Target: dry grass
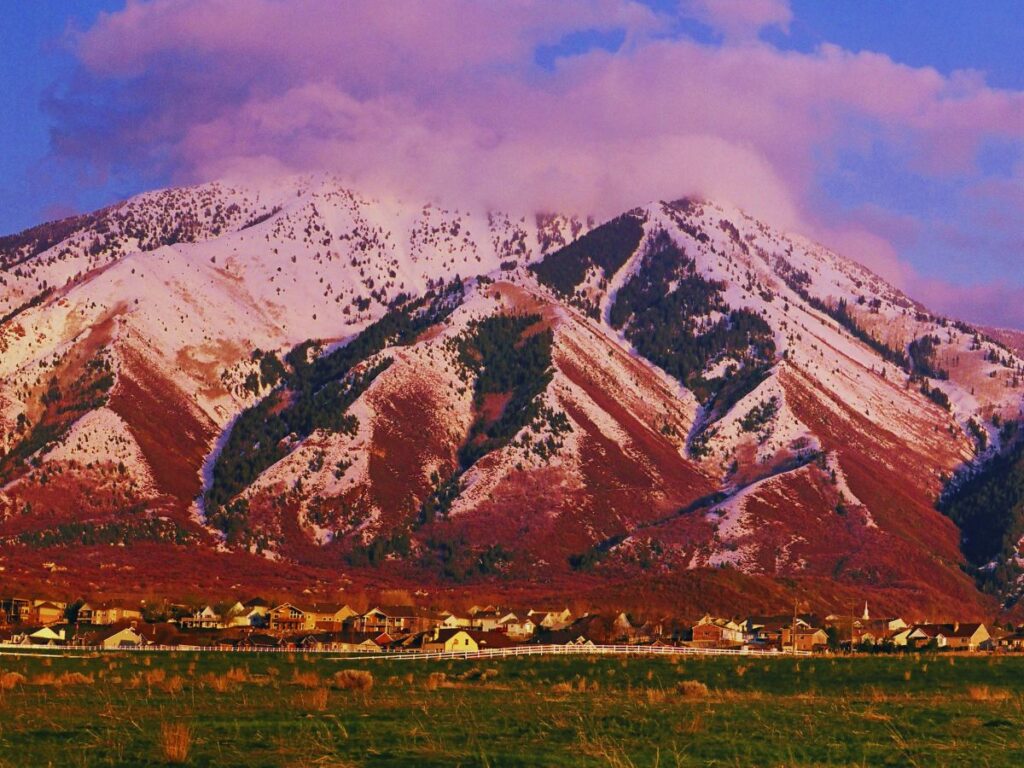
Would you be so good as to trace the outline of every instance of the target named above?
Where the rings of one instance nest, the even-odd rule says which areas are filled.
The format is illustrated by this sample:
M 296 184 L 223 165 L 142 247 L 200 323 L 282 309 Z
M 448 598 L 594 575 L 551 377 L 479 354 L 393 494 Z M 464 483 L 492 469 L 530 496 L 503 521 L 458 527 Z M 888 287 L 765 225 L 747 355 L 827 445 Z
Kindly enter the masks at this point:
M 582 753 L 598 760 L 601 764 L 606 765 L 610 768 L 635 768 L 635 764 L 622 744 L 611 739 L 592 735 L 581 729 L 578 734 L 579 749 Z
M 346 690 L 354 690 L 367 692 L 372 689 L 374 680 L 371 672 L 363 670 L 341 670 L 336 672 L 333 678 L 333 684 L 335 688 Z
M 202 682 L 205 687 L 218 693 L 225 693 L 230 691 L 233 687 L 231 681 L 224 676 L 211 673 L 202 677 Z
M 173 695 L 181 692 L 184 687 L 184 678 L 179 675 L 174 675 L 163 682 L 161 686 L 165 692 Z
M 709 692 L 708 686 L 702 682 L 694 680 L 684 680 L 678 682 L 676 687 L 678 692 L 687 698 L 702 698 L 708 696 Z
M 553 684 L 551 689 L 553 693 L 588 692 L 597 692 L 600 688 L 600 683 L 596 680 L 588 681 L 587 677 L 577 676 L 574 680 L 561 682 Z
M 225 677 L 229 682 L 240 683 L 248 682 L 250 678 L 248 671 L 246 669 L 233 667 L 225 673 Z
M 161 725 L 159 743 L 161 753 L 165 761 L 172 764 L 182 764 L 187 761 L 192 745 L 192 729 L 187 723 L 177 722 L 166 722 Z
M 19 685 L 23 685 L 26 681 L 25 676 L 17 672 L 2 672 L 0 675 L 0 690 L 10 690 Z
M 94 683 L 94 677 L 77 672 L 66 672 L 56 677 L 52 672 L 46 672 L 35 676 L 32 680 L 32 685 L 43 687 L 52 687 L 61 688 L 79 685 L 90 685 Z
M 660 705 L 666 701 L 668 697 L 668 693 L 666 690 L 659 688 L 646 688 L 644 691 L 643 697 L 647 704 L 650 706 Z
M 329 691 L 325 686 L 297 693 L 293 698 L 293 702 L 296 708 L 311 712 L 323 712 L 327 710 L 329 698 Z
M 447 675 L 443 672 L 433 672 L 428 675 L 425 682 L 425 686 L 427 690 L 434 690 L 445 685 L 447 681 Z
M 292 684 L 306 689 L 315 689 L 322 687 L 322 681 L 320 677 L 317 673 L 311 671 L 305 672 L 301 672 L 296 669 L 293 674 L 291 681 Z
M 987 685 L 975 685 L 967 687 L 967 692 L 968 698 L 974 701 L 984 701 L 988 702 L 995 701 L 1007 701 L 1011 696 L 1010 692 L 1006 690 L 997 688 L 991 688 Z

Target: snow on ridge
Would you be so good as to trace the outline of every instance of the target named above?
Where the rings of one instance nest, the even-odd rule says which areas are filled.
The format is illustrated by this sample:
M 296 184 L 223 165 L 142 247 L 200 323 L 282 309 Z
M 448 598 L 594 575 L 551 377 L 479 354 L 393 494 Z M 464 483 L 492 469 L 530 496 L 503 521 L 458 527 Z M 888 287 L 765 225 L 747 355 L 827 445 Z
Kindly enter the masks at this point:
M 80 464 L 112 464 L 124 466 L 126 474 L 140 484 L 142 491 L 153 491 L 156 486 L 147 460 L 124 420 L 107 406 L 87 412 L 73 423 L 71 428 L 59 443 L 49 449 L 43 456 L 44 462 L 76 462 Z

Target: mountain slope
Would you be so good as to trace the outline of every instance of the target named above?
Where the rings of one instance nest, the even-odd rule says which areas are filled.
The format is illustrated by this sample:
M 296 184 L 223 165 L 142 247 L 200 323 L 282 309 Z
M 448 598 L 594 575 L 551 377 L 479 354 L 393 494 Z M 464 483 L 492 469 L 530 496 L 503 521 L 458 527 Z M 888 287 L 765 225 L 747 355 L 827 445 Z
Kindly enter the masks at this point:
M 1013 352 L 966 325 L 934 316 L 864 268 L 725 206 L 690 200 L 653 203 L 600 225 L 562 216 L 520 217 L 365 199 L 328 178 L 302 178 L 246 190 L 222 184 L 156 193 L 0 241 L 0 377 L 0 526 L 7 574 L 31 582 L 45 560 L 103 581 L 103 565 L 143 572 L 149 589 L 173 591 L 187 563 L 235 583 L 482 583 L 559 591 L 624 583 L 721 583 L 723 595 L 735 594 L 736 578 L 819 596 L 871 594 L 894 609 L 968 605 L 981 612 L 992 607 L 964 572 L 959 529 L 933 507 L 948 478 L 1001 448 L 1006 424 L 1020 415 L 1021 362 Z

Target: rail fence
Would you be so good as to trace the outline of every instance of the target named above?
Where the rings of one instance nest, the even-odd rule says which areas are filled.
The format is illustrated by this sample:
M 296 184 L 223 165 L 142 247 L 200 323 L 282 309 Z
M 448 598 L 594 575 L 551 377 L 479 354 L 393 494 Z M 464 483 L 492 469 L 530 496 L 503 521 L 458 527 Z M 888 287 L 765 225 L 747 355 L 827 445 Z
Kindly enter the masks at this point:
M 69 655 L 84 653 L 141 653 L 182 652 L 262 654 L 311 654 L 329 656 L 329 660 L 396 660 L 400 661 L 503 658 L 526 656 L 593 655 L 694 656 L 758 656 L 762 657 L 809 656 L 811 651 L 707 648 L 684 646 L 602 645 L 527 645 L 477 650 L 453 651 L 344 651 L 336 648 L 328 649 L 210 646 L 191 646 L 150 644 L 112 648 L 101 646 L 31 646 L 8 644 L 0 644 L 0 655 L 17 656 L 36 656 Z
M 426 660 L 475 659 L 546 655 L 643 655 L 666 656 L 758 656 L 778 658 L 784 656 L 812 656 L 810 651 L 787 650 L 733 649 L 705 648 L 685 646 L 595 645 L 528 645 L 467 651 L 399 652 L 338 656 L 336 660 L 354 660 L 358 658 L 368 658 L 378 660 Z

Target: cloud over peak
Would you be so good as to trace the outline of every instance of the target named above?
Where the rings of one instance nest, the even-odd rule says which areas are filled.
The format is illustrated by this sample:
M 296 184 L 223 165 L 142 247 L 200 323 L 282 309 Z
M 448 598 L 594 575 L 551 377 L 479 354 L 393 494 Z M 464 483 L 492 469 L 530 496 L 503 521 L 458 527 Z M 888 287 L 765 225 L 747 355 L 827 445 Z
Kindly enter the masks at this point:
M 624 0 L 488 3 L 442 0 L 427 3 L 248 0 L 130 0 L 121 12 L 106 14 L 70 40 L 80 65 L 70 96 L 54 99 L 55 147 L 60 155 L 100 171 L 123 162 L 186 182 L 243 172 L 331 170 L 369 189 L 517 210 L 564 209 L 609 214 L 652 199 L 690 194 L 730 200 L 785 227 L 800 228 L 833 242 L 859 243 L 864 261 L 896 261 L 876 230 L 837 220 L 837 206 L 822 206 L 822 179 L 842 174 L 849 158 L 887 152 L 899 156 L 907 174 L 943 182 L 976 176 L 978 150 L 990 141 L 1024 142 L 1024 94 L 991 88 L 978 75 L 909 67 L 878 53 L 854 53 L 826 43 L 810 51 L 783 50 L 758 38 L 766 26 L 786 30 L 794 15 L 784 0 L 684 0 L 674 14 Z M 696 19 L 722 34 L 721 42 L 707 43 L 674 31 L 683 16 Z M 614 31 L 623 42 L 612 50 L 587 42 Z M 540 66 L 536 52 L 545 45 L 558 51 L 552 66 Z

